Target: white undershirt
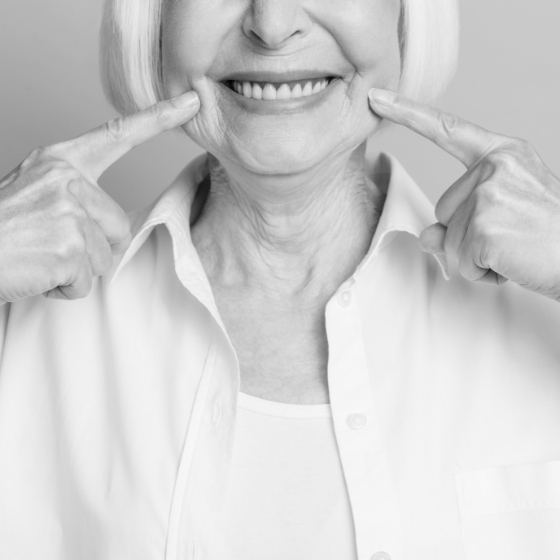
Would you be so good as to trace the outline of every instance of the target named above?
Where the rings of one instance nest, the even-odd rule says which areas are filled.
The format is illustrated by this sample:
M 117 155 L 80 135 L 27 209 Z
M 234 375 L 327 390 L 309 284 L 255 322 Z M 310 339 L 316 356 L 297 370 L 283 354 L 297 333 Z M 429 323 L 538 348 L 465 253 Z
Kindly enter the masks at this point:
M 237 418 L 232 465 L 223 509 L 217 514 L 212 541 L 212 560 L 353 560 L 357 559 L 353 520 L 346 486 L 335 437 L 330 404 L 298 405 L 273 402 L 239 392 Z

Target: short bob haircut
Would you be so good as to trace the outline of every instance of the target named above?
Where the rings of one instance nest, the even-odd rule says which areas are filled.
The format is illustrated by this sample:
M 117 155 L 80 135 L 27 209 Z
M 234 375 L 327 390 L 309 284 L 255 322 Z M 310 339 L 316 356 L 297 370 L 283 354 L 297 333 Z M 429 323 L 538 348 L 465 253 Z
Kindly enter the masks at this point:
M 101 30 L 101 74 L 104 90 L 111 103 L 120 114 L 129 114 L 148 107 L 165 98 L 162 80 L 161 47 L 161 25 L 162 3 L 168 0 L 105 0 L 105 4 Z M 445 89 L 454 74 L 458 57 L 459 27 L 458 0 L 402 0 L 399 34 L 402 67 L 399 91 L 402 95 L 432 104 Z

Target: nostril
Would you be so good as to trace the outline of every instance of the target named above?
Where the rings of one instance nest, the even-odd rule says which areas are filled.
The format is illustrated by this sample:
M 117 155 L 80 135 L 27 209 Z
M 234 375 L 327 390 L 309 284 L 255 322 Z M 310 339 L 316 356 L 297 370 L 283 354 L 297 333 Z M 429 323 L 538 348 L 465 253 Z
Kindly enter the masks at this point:
M 263 32 L 260 34 L 253 29 L 249 29 L 247 33 L 249 38 L 260 46 L 269 49 L 278 49 L 283 47 L 288 40 L 304 33 L 298 29 L 294 30 L 291 34 L 284 29 L 276 26 L 271 26 L 271 28 L 263 29 Z
M 250 30 L 249 35 L 250 39 L 264 46 L 266 46 L 266 41 L 259 35 L 253 30 Z

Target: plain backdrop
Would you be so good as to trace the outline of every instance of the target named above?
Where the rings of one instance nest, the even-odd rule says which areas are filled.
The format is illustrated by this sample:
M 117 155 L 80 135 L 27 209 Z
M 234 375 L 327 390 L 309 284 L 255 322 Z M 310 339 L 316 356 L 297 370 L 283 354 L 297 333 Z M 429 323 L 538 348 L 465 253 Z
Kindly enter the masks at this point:
M 6 175 L 35 147 L 71 138 L 112 118 L 116 114 L 104 99 L 98 77 L 98 33 L 102 0 L 2 0 L 0 11 L 0 177 Z M 560 52 L 560 35 L 557 30 L 560 13 L 559 0 L 461 0 L 462 18 L 461 54 L 458 74 L 438 106 L 496 132 L 527 139 L 533 143 L 546 163 L 558 175 L 560 168 L 560 141 L 558 133 L 560 122 L 560 70 L 558 60 Z M 192 157 L 202 151 L 184 135 L 168 133 L 135 149 L 112 167 L 101 179 L 100 184 L 126 211 L 146 206 L 164 189 Z M 461 164 L 429 142 L 400 127 L 378 138 L 373 149 L 387 151 L 397 156 L 433 202 L 465 171 Z

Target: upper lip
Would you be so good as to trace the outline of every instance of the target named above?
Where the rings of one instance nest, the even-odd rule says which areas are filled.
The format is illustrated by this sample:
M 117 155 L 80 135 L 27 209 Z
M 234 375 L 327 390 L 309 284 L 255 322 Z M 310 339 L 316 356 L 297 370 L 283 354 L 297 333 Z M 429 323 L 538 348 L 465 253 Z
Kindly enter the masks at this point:
M 292 81 L 309 80 L 330 77 L 340 77 L 337 74 L 327 70 L 297 70 L 281 72 L 259 71 L 242 71 L 229 74 L 220 81 L 224 81 L 255 82 L 276 83 L 283 83 Z

